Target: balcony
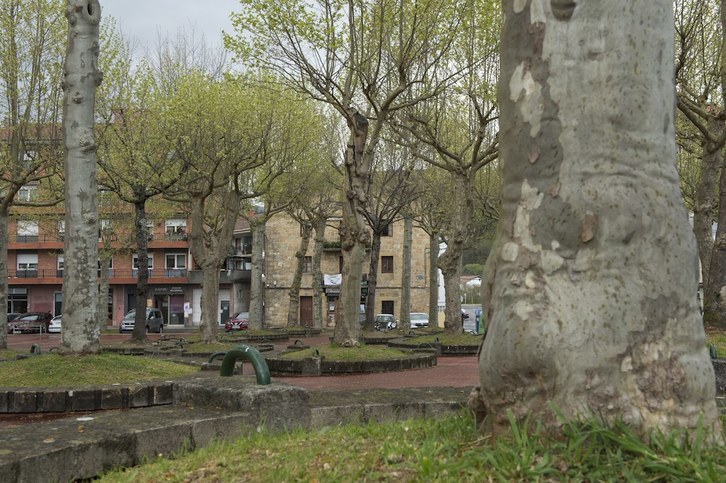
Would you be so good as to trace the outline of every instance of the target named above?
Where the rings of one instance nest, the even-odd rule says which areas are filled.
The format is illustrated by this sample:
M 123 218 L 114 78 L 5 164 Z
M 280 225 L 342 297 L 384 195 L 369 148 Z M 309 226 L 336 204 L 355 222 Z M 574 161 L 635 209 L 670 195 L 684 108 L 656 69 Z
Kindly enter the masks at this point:
M 19 270 L 13 269 L 8 271 L 8 275 L 9 281 L 20 283 L 17 279 L 22 279 L 24 283 L 34 279 L 34 283 L 59 283 L 58 279 L 64 278 L 64 269 L 31 269 Z M 170 279 L 174 279 L 178 282 L 180 278 L 188 280 L 193 272 L 183 269 L 159 269 L 159 270 L 149 270 L 149 279 L 154 281 Z M 134 279 L 138 278 L 138 270 L 134 269 L 130 270 L 123 270 L 111 269 L 109 272 L 109 278 L 112 283 L 124 283 L 122 279 Z M 97 276 L 100 276 L 100 271 L 97 271 Z

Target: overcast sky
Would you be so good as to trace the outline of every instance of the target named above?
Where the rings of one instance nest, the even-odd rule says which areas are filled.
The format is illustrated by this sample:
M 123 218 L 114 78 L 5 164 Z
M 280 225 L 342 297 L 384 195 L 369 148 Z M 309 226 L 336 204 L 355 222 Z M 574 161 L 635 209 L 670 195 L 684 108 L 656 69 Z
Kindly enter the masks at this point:
M 232 27 L 229 17 L 231 12 L 239 10 L 240 0 L 101 0 L 102 16 L 107 15 L 114 17 L 120 30 L 130 39 L 136 39 L 136 55 L 143 55 L 146 48 L 152 49 L 156 45 L 159 34 L 174 37 L 178 30 L 194 28 L 197 34 L 204 34 L 206 42 L 211 45 L 220 45 L 222 29 L 231 33 Z

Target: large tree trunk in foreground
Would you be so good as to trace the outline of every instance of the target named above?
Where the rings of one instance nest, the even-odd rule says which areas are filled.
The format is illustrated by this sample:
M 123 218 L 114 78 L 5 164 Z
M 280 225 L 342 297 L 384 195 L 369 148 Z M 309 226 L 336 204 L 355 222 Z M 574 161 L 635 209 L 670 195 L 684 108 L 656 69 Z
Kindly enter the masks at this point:
M 66 232 L 64 249 L 65 267 L 63 290 L 62 351 L 76 353 L 97 353 L 100 349 L 100 331 L 96 320 L 98 296 L 97 279 L 98 247 L 98 217 L 96 171 L 96 145 L 94 131 L 94 112 L 96 87 L 101 81 L 101 74 L 98 68 L 100 8 L 98 0 L 67 0 L 66 15 L 69 24 L 67 49 L 64 74 L 63 135 L 65 150 L 65 204 Z
M 491 429 L 496 432 L 509 429 L 508 411 L 519 421 L 529 417 L 552 429 L 561 423 L 556 414 L 566 419 L 596 417 L 611 421 L 620 419 L 640 430 L 718 425 L 713 369 L 704 344 L 704 335 L 696 301 L 697 273 L 697 248 L 680 195 L 675 164 L 672 4 L 671 0 L 550 2 L 502 1 L 505 12 L 499 94 L 503 170 L 503 224 L 500 230 L 492 302 L 492 318 L 480 358 L 481 391 Z

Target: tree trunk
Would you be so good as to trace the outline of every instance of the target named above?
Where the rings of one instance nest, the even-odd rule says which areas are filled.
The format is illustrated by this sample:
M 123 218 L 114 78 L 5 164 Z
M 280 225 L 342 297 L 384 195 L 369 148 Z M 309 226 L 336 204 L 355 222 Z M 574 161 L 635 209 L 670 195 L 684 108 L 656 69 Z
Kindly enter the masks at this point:
M 148 282 L 149 278 L 148 259 L 148 229 L 145 208 L 145 199 L 137 197 L 137 201 L 134 206 L 135 217 L 134 220 L 137 255 L 137 281 L 135 289 L 135 315 L 134 328 L 131 339 L 134 342 L 143 343 L 147 341 L 146 332 L 146 311 L 148 295 Z
M 314 225 L 315 239 L 313 251 L 312 268 L 313 309 L 313 327 L 320 328 L 324 327 L 323 310 L 323 297 L 322 274 L 322 268 L 321 266 L 325 236 L 326 218 L 319 218 Z
M 719 427 L 713 368 L 704 344 L 704 334 L 695 296 L 697 285 L 697 247 L 680 194 L 675 159 L 672 1 L 652 0 L 645 2 L 551 2 L 553 8 L 540 9 L 542 2 L 502 2 L 505 14 L 501 46 L 501 73 L 499 89 L 501 157 L 503 164 L 502 227 L 496 244 L 498 260 L 493 288 L 492 318 L 480 357 L 481 392 L 491 431 L 502 432 L 510 428 L 509 413 L 518 421 L 535 420 L 552 430 L 566 420 L 595 417 L 609 421 L 622 420 L 639 430 L 709 427 Z
M 201 301 L 201 317 L 200 332 L 203 342 L 208 343 L 214 342 L 219 324 L 219 293 L 220 271 L 218 266 L 205 265 L 202 269 L 202 275 L 203 279 Z
M 363 330 L 370 331 L 374 331 L 374 321 L 376 310 L 377 279 L 379 271 L 379 266 L 381 243 L 381 234 L 373 233 L 371 245 L 370 256 L 369 271 L 367 277 L 367 294 L 365 310 L 366 314 Z
M 726 157 L 722 157 L 723 163 L 721 167 L 719 204 L 716 235 L 712 248 L 708 272 L 709 276 L 707 283 L 704 283 L 704 311 L 703 318 L 706 325 L 726 330 Z
M 358 319 L 361 291 L 362 268 L 366 249 L 370 236 L 366 228 L 363 208 L 366 198 L 372 152 L 365 152 L 368 133 L 368 120 L 359 113 L 352 113 L 347 121 L 350 134 L 345 157 L 345 175 L 347 186 L 343 208 L 343 215 L 339 229 L 344 264 L 342 278 L 341 291 L 333 339 L 334 343 L 346 346 L 359 345 L 360 326 Z M 375 146 L 368 146 L 369 151 Z
M 704 295 L 708 293 L 709 273 L 711 254 L 713 247 L 713 240 L 712 227 L 716 217 L 717 200 L 717 185 L 721 162 L 721 146 L 715 146 L 711 140 L 703 139 L 701 170 L 695 195 L 694 220 L 694 230 L 698 246 L 704 290 Z M 714 120 L 708 124 L 713 128 L 717 128 Z M 723 132 L 723 127 L 719 130 L 710 132 Z M 706 319 L 705 314 L 709 312 L 705 310 L 704 319 Z M 703 305 L 708 305 L 706 300 Z
M 110 264 L 111 256 L 110 252 L 101 253 L 100 260 L 100 272 L 98 286 L 98 298 L 97 315 L 96 317 L 100 331 L 107 326 L 109 318 L 108 311 L 109 284 L 110 274 Z
M 447 245 L 446 250 L 438 259 L 438 265 L 442 272 L 444 278 L 445 294 L 445 332 L 452 334 L 457 334 L 463 332 L 463 325 L 461 307 L 461 297 L 460 280 L 462 272 L 462 259 L 466 243 L 472 230 L 473 206 L 472 189 L 471 182 L 466 176 L 456 175 L 454 193 L 455 209 L 452 221 L 447 228 Z
M 401 293 L 401 303 L 399 319 L 399 327 L 407 329 L 410 328 L 411 294 L 411 266 L 413 227 L 413 223 L 411 218 L 407 216 L 404 219 L 404 228 L 402 262 Z
M 289 295 L 289 304 L 287 322 L 287 327 L 293 327 L 300 326 L 299 315 L 299 296 L 302 279 L 305 258 L 309 245 L 312 232 L 312 226 L 308 223 L 301 223 L 301 230 L 302 234 L 298 250 L 295 255 L 296 259 L 296 267 Z
M 0 288 L 0 349 L 7 349 L 8 325 L 7 317 L 8 299 L 8 258 L 7 254 L 8 250 L 8 213 L 3 205 L 0 209 L 0 282 L 2 285 Z
M 100 8 L 98 0 L 67 0 L 66 12 L 69 26 L 65 68 L 63 116 L 63 135 L 65 150 L 65 202 L 66 232 L 64 248 L 65 272 L 63 287 L 62 351 L 74 353 L 97 353 L 100 349 L 100 334 L 96 320 L 97 310 L 98 213 L 96 175 L 96 145 L 94 131 L 94 112 L 96 87 L 101 83 L 101 74 L 98 68 Z
M 462 270 L 461 257 L 461 253 L 455 253 L 460 250 L 453 248 L 453 245 L 447 245 L 447 250 L 438 258 L 438 264 L 441 269 L 444 281 L 445 298 L 444 321 L 445 332 L 451 334 L 459 334 L 463 332 L 463 326 L 460 295 L 460 282 Z
M 250 297 L 249 325 L 250 329 L 262 329 L 264 326 L 264 317 L 265 313 L 264 302 L 266 283 L 264 279 L 265 275 L 265 262 L 264 251 L 265 247 L 266 225 L 264 221 L 251 223 L 252 235 L 252 254 L 251 261 L 252 265 Z
M 437 232 L 434 232 L 429 235 L 429 271 L 428 275 L 429 279 L 429 325 L 433 327 L 438 327 L 438 257 L 440 240 Z

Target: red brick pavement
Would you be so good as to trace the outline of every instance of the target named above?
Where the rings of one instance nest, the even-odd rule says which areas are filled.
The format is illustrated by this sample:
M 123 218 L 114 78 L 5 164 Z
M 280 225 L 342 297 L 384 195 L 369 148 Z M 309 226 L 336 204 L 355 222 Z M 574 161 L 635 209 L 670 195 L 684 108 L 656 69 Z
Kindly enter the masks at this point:
M 348 375 L 301 377 L 273 377 L 273 381 L 281 381 L 308 389 L 321 390 L 336 390 L 378 388 L 448 387 L 472 387 L 478 385 L 478 371 L 477 358 L 473 356 L 445 356 L 438 358 L 437 365 L 431 368 L 394 372 Z M 8 348 L 30 352 L 32 344 L 39 344 L 44 352 L 61 345 L 60 334 L 8 334 Z M 102 334 L 102 344 L 117 343 L 128 339 L 130 334 Z M 301 339 L 303 343 L 312 346 L 329 342 L 328 335 Z M 294 342 L 290 340 L 274 344 L 276 349 L 282 349 Z M 159 334 L 148 334 L 151 340 L 158 340 Z M 183 332 L 175 335 L 184 336 Z

